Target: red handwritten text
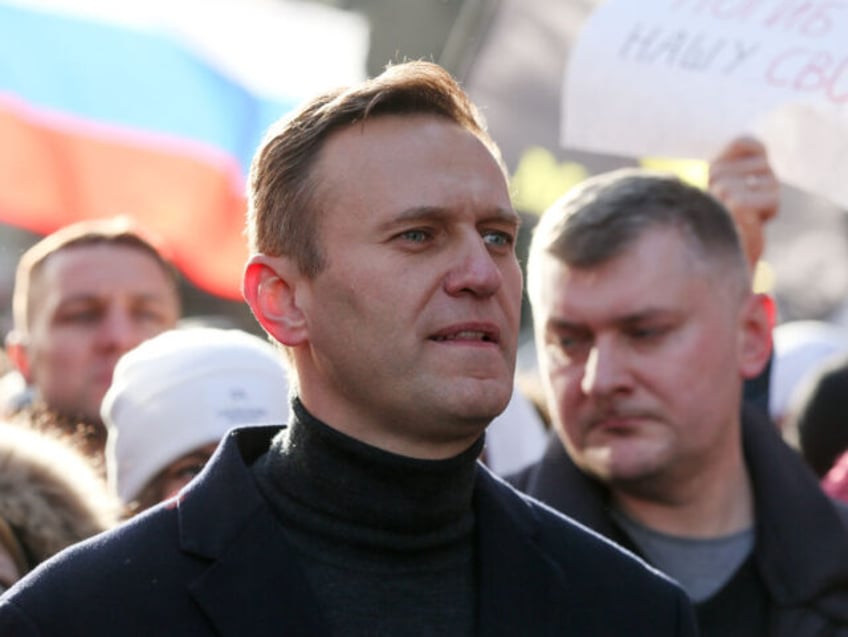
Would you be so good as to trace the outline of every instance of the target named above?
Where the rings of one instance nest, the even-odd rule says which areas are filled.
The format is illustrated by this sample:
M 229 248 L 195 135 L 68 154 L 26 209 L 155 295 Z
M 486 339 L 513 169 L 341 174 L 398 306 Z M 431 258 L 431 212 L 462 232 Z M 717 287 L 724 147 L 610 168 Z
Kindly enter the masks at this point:
M 825 36 L 832 32 L 837 20 L 845 17 L 848 3 L 844 0 L 673 0 L 672 10 L 689 10 L 698 16 L 708 16 L 718 20 L 745 22 L 754 22 L 767 29 L 793 33 L 813 38 Z
M 840 104 L 848 103 L 848 56 L 839 58 L 826 51 L 817 51 L 801 48 L 794 48 L 786 51 L 777 56 L 767 69 L 766 78 L 768 83 L 775 87 L 792 89 L 801 92 L 821 92 L 831 101 Z

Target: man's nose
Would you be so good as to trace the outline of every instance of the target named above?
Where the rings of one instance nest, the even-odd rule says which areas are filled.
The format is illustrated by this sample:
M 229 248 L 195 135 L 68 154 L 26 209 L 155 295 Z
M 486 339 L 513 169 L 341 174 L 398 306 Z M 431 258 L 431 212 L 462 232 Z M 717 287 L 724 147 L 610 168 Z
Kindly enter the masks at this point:
M 598 339 L 592 346 L 586 360 L 581 385 L 582 392 L 588 396 L 608 396 L 627 389 L 631 383 L 631 377 L 628 366 L 626 352 L 612 339 Z
M 481 297 L 493 295 L 502 285 L 503 274 L 493 255 L 482 237 L 475 233 L 474 237 L 470 237 L 464 240 L 457 251 L 456 262 L 445 278 L 445 288 L 449 294 L 454 295 L 468 293 Z
M 142 332 L 129 311 L 119 308 L 112 308 L 106 314 L 98 329 L 98 341 L 101 346 L 123 352 L 130 350 L 143 340 Z

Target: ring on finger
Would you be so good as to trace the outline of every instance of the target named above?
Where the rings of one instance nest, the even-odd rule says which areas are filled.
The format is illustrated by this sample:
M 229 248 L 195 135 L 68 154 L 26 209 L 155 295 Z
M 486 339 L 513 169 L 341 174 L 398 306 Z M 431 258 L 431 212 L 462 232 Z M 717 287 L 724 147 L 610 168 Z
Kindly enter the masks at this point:
M 744 179 L 745 186 L 750 189 L 755 189 L 759 187 L 761 182 L 762 182 L 762 178 L 758 175 L 747 175 Z

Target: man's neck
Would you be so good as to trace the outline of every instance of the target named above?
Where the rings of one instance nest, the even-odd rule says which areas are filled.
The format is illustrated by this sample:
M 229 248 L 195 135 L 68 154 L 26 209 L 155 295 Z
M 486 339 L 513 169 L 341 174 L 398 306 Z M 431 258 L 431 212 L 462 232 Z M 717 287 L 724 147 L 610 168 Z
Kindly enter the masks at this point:
M 751 481 L 740 448 L 736 454 L 725 462 L 709 471 L 701 471 L 682 480 L 678 477 L 653 480 L 650 484 L 613 486 L 612 494 L 614 505 L 644 526 L 669 535 L 693 538 L 710 538 L 726 536 L 750 528 L 754 520 L 754 507 Z
M 298 393 L 300 402 L 311 415 L 336 430 L 365 444 L 393 454 L 423 460 L 441 460 L 457 456 L 471 447 L 485 431 L 486 422 L 478 423 L 457 422 L 453 427 L 446 417 L 436 422 L 426 422 L 425 414 L 408 414 L 381 412 L 375 413 L 371 405 L 365 405 L 360 402 L 348 400 L 333 389 L 328 390 L 322 383 L 301 383 Z

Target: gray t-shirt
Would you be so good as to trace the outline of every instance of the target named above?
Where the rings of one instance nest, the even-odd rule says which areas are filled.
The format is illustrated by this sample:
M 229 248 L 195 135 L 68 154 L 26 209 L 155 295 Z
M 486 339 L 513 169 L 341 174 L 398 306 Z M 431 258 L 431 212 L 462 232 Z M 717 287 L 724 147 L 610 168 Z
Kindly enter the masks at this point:
M 627 534 L 648 562 L 680 584 L 695 604 L 710 598 L 728 582 L 752 551 L 754 542 L 754 533 L 752 528 L 717 538 L 692 538 L 670 535 L 648 528 L 619 511 L 615 509 L 612 514 L 614 520 Z

